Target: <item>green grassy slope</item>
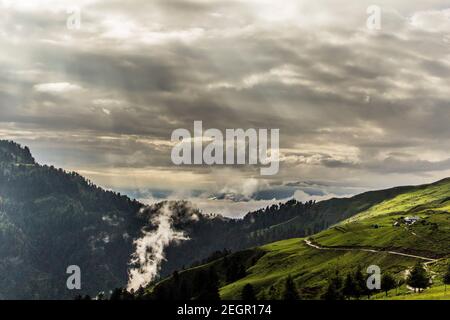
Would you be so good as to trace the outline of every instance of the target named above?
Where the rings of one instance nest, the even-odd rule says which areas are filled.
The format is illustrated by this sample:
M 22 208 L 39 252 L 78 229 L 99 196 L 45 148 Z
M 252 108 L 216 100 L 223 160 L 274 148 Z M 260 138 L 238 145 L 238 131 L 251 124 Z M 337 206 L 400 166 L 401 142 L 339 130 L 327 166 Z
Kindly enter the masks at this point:
M 314 241 L 324 246 L 360 246 L 388 249 L 395 249 L 400 251 L 419 254 L 430 257 L 440 257 L 450 253 L 450 180 L 446 179 L 415 191 L 402 194 L 374 206 L 342 222 L 336 226 L 318 234 L 313 237 Z M 402 222 L 402 218 L 416 216 L 421 219 L 412 225 Z M 394 227 L 395 222 L 400 224 Z
M 450 299 L 450 289 L 446 295 L 441 279 L 450 253 L 450 179 L 446 179 L 433 184 L 405 189 L 400 193 L 368 208 L 361 203 L 363 210 L 352 217 L 336 225 L 309 238 L 318 248 L 307 245 L 302 237 L 277 242 L 253 249 L 262 255 L 258 259 L 246 264 L 246 276 L 236 281 L 228 282 L 221 278 L 220 285 L 220 294 L 222 299 L 239 299 L 243 288 L 248 283 L 253 285 L 258 297 L 262 299 L 280 299 L 285 280 L 288 276 L 292 277 L 303 299 L 317 299 L 323 293 L 329 279 L 337 270 L 343 275 L 353 271 L 359 266 L 364 270 L 371 265 L 378 265 L 383 272 L 388 272 L 403 280 L 408 269 L 418 262 L 428 262 L 427 267 L 433 278 L 433 286 L 419 294 L 415 294 L 404 285 L 390 292 L 387 298 L 383 293 L 372 296 L 377 299 Z M 220 275 L 223 271 L 222 261 L 217 261 L 182 273 L 186 276 L 214 266 Z M 421 219 L 412 225 L 408 225 L 403 218 L 417 216 Z M 434 260 L 432 262 L 408 255 L 413 255 Z M 246 250 L 247 254 L 253 250 Z
M 367 209 L 352 217 L 342 222 L 342 224 L 355 221 L 363 220 L 378 216 L 387 215 L 405 214 L 416 215 L 422 213 L 426 213 L 427 211 L 448 213 L 450 210 L 450 178 L 446 178 L 435 183 L 428 185 L 419 186 L 415 190 L 403 193 L 391 199 L 388 199 Z
M 334 198 L 316 203 L 310 208 L 306 214 L 299 214 L 296 210 L 296 204 L 290 209 L 289 202 L 280 206 L 275 212 L 265 212 L 261 215 L 264 221 L 269 216 L 280 217 L 287 216 L 276 223 L 270 222 L 268 226 L 260 225 L 254 221 L 258 216 L 258 212 L 248 214 L 244 220 L 251 220 L 250 227 L 257 229 L 252 232 L 251 236 L 260 237 L 272 233 L 279 233 L 293 237 L 300 235 L 310 235 L 321 231 L 325 229 L 329 226 L 338 223 L 387 200 L 392 199 L 399 195 L 420 190 L 426 186 L 404 186 L 381 190 L 370 191 L 347 198 Z M 271 241 L 273 242 L 279 240 L 286 239 L 286 237 L 282 237 Z M 292 210 L 294 214 L 290 214 Z
M 376 265 L 395 274 L 399 274 L 417 261 L 413 258 L 397 256 L 384 253 L 377 254 L 368 252 L 351 252 L 321 251 L 307 246 L 302 239 L 290 239 L 261 247 L 267 252 L 255 265 L 248 269 L 249 275 L 239 281 L 223 286 L 220 291 L 222 299 L 238 299 L 244 285 L 249 283 L 254 286 L 260 298 L 275 299 L 281 298 L 283 284 L 287 276 L 292 276 L 300 292 L 303 299 L 318 299 L 327 283 L 327 279 L 338 270 L 343 274 L 350 272 L 358 265 L 365 266 Z

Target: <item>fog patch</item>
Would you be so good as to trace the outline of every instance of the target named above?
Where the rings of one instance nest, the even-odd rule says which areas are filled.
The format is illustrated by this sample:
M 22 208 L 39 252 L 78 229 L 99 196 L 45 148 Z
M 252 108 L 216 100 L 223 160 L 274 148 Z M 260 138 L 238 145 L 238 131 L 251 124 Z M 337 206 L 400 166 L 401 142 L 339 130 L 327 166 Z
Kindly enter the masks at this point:
M 129 278 L 127 288 L 129 291 L 136 290 L 149 284 L 158 274 L 161 268 L 161 264 L 165 259 L 164 249 L 171 244 L 189 240 L 189 238 L 185 232 L 176 229 L 176 225 L 199 220 L 199 213 L 194 210 L 185 202 L 178 203 L 174 202 L 166 202 L 157 204 L 145 208 L 139 212 L 147 217 L 148 214 L 153 230 L 142 230 L 142 236 L 134 241 L 135 251 L 131 257 L 130 263 Z

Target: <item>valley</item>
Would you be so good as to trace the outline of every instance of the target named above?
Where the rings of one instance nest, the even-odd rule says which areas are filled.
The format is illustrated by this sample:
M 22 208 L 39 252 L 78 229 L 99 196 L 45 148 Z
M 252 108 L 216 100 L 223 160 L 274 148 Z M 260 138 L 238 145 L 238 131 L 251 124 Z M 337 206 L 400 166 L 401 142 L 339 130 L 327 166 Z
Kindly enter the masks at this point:
M 450 215 L 448 211 L 450 180 L 445 179 L 434 184 L 413 188 L 371 207 L 310 237 L 289 239 L 269 244 L 253 249 L 262 255 L 255 263 L 242 262 L 246 267 L 246 275 L 236 281 L 220 280 L 219 285 L 221 299 L 240 299 L 244 286 L 250 284 L 254 289 L 259 299 L 282 299 L 284 282 L 291 276 L 298 290 L 301 299 L 320 299 L 324 293 L 329 282 L 337 273 L 343 276 L 359 268 L 363 270 L 372 265 L 379 266 L 382 272 L 392 274 L 398 283 L 397 288 L 390 290 L 387 295 L 379 293 L 370 294 L 372 299 L 450 299 L 450 294 L 444 291 L 443 279 L 449 263 L 450 249 Z M 414 293 L 405 282 L 407 273 L 418 263 L 424 265 L 431 276 L 433 282 L 422 293 Z M 222 259 L 201 267 L 218 269 L 218 274 L 223 274 L 224 263 Z M 180 272 L 180 279 L 191 272 L 199 272 L 199 268 Z M 418 216 L 414 223 L 405 223 L 412 216 Z
M 111 298 L 158 299 L 241 299 L 245 287 L 258 299 L 286 299 L 286 286 L 291 288 L 290 296 L 302 299 L 323 299 L 333 280 L 341 283 L 346 275 L 363 271 L 372 265 L 379 266 L 383 274 L 390 274 L 396 281 L 397 286 L 385 295 L 379 292 L 369 292 L 370 299 L 420 299 L 428 297 L 435 299 L 448 298 L 443 281 L 450 253 L 450 178 L 426 185 L 400 187 L 363 193 L 349 198 L 335 198 L 319 202 L 301 202 L 291 200 L 246 214 L 243 219 L 232 219 L 200 212 L 194 205 L 186 201 L 163 202 L 148 207 L 124 195 L 102 189 L 76 173 L 36 163 L 29 149 L 10 141 L 0 141 L 0 297 L 6 299 L 73 299 L 76 294 L 94 297 L 100 292 L 112 293 Z M 155 266 L 159 276 L 132 293 L 124 292 L 132 266 L 139 272 L 145 265 L 133 266 L 130 262 L 138 241 L 158 228 L 154 222 L 164 207 L 170 208 L 164 225 L 186 241 L 177 242 L 167 238 L 167 246 L 160 250 L 161 263 Z M 414 293 L 406 282 L 407 274 L 417 264 L 425 266 L 433 282 L 420 293 Z M 75 293 L 67 289 L 65 271 L 68 265 L 79 265 L 83 275 L 82 290 Z M 141 248 L 144 252 L 152 249 L 151 245 Z

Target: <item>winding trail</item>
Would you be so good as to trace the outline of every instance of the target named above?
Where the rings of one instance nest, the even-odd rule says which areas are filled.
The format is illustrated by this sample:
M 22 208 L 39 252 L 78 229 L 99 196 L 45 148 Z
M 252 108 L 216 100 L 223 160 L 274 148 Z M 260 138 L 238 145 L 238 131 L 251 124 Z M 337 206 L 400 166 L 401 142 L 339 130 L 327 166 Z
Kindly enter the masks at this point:
M 385 253 L 413 258 L 419 259 L 425 261 L 423 264 L 427 271 L 429 270 L 428 265 L 435 262 L 440 259 L 433 259 L 421 256 L 414 255 L 402 253 L 401 252 L 389 251 L 370 249 L 361 248 L 357 248 L 327 247 L 323 247 L 319 245 L 313 243 L 308 239 L 304 239 L 304 242 L 310 247 L 314 248 L 318 250 L 341 251 L 358 251 L 362 252 L 381 253 Z M 409 268 L 405 271 L 404 278 L 406 279 L 409 273 L 411 268 Z M 407 289 L 413 292 L 416 292 L 416 289 L 409 286 L 407 286 Z
M 421 256 L 413 255 L 399 252 L 391 251 L 378 250 L 374 249 L 357 248 L 353 248 L 331 247 L 324 247 L 313 243 L 308 239 L 304 239 L 304 242 L 309 246 L 316 249 L 320 250 L 341 251 L 358 251 L 362 252 L 381 253 L 385 253 L 413 258 L 419 259 L 424 261 L 428 261 L 425 264 L 427 265 L 431 263 L 435 262 L 439 259 L 433 259 Z

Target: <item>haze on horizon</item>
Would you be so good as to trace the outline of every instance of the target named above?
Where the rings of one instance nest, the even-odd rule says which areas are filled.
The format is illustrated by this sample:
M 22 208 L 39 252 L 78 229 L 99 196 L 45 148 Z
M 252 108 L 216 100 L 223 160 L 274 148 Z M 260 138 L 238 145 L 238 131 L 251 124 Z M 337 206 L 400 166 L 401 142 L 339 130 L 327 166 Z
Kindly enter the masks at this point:
M 73 9 L 74 1 L 39 0 L 0 0 L 0 138 L 14 140 L 30 147 L 39 162 L 76 171 L 104 187 L 119 190 L 147 202 L 169 199 L 189 199 L 206 211 L 238 216 L 249 210 L 294 197 L 300 200 L 317 200 L 399 185 L 426 183 L 450 176 L 450 7 L 447 1 L 381 0 L 376 3 L 382 10 L 380 31 L 366 28 L 367 10 L 373 1 L 320 0 L 316 1 L 294 0 L 280 1 L 258 0 L 155 0 L 149 1 L 77 0 L 81 15 L 80 30 L 67 29 L 68 9 Z M 201 120 L 207 128 L 280 128 L 280 173 L 272 177 L 259 176 L 259 168 L 243 167 L 174 166 L 170 160 L 171 132 L 179 127 L 192 130 L 194 120 Z

